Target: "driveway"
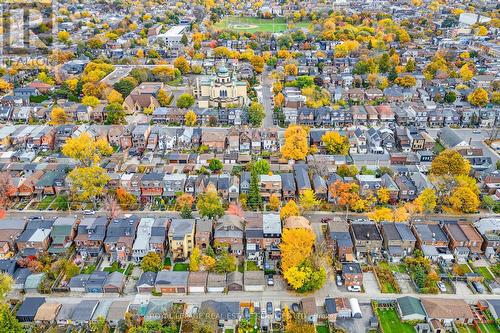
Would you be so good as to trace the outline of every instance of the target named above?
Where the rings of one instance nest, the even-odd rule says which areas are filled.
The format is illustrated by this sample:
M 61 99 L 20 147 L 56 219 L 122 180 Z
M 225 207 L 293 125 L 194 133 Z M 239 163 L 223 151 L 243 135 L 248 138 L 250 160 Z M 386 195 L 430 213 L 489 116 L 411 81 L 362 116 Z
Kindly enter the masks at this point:
M 370 304 L 362 303 L 360 306 L 362 314 L 362 318 L 356 319 L 357 318 L 341 319 L 336 320 L 336 326 L 344 329 L 348 332 L 358 333 L 362 333 L 366 332 L 366 328 L 369 327 L 369 319 L 373 316 L 373 312 Z
M 373 272 L 365 272 L 367 273 L 363 273 L 363 284 L 365 292 L 370 295 L 376 294 L 380 294 L 380 292 L 379 287 Z
M 398 283 L 400 287 L 401 290 L 401 294 L 410 294 L 415 293 L 411 280 L 408 274 L 404 273 L 399 273 L 397 272 L 393 275 L 395 275 L 395 279 Z
M 454 282 L 456 290 L 456 295 L 472 295 L 473 293 L 468 287 L 466 283 L 461 281 L 457 281 L 455 282 Z

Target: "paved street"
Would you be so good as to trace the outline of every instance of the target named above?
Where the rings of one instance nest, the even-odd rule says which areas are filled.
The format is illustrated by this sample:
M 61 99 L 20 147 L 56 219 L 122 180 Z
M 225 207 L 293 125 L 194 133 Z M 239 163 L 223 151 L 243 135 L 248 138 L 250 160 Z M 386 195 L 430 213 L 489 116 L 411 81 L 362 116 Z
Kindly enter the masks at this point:
M 262 103 L 264 106 L 265 112 L 266 114 L 262 124 L 262 128 L 268 128 L 273 127 L 273 104 L 271 100 L 271 96 L 272 96 L 271 92 L 272 86 L 271 88 L 272 83 L 269 77 L 269 73 L 266 68 L 261 77 L 262 97 Z

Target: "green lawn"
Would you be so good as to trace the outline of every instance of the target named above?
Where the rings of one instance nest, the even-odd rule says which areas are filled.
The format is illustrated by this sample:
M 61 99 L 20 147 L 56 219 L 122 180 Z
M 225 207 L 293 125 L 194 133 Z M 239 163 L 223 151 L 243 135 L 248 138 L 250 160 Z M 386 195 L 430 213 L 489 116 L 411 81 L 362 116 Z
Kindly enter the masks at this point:
M 487 268 L 488 267 L 476 267 L 474 270 L 479 274 L 483 276 L 486 280 L 490 280 L 491 281 L 495 280 L 494 277 Z
M 460 266 L 462 269 L 464 273 L 471 273 L 472 271 L 469 265 L 465 263 L 464 264 L 460 264 Z
M 83 274 L 91 274 L 95 271 L 96 267 L 95 265 L 91 265 L 83 267 L 80 273 Z
M 230 29 L 241 32 L 248 32 L 252 33 L 257 32 L 283 32 L 289 29 L 289 27 L 298 27 L 301 28 L 309 26 L 310 22 L 294 22 L 290 21 L 290 26 L 289 25 L 285 18 L 281 18 L 268 19 L 253 17 L 245 17 L 229 16 L 225 17 L 214 25 L 216 28 L 225 29 Z
M 46 196 L 37 204 L 36 208 L 39 210 L 46 210 L 50 205 L 54 199 L 54 196 Z
M 316 325 L 316 332 L 319 333 L 329 333 L 329 330 L 327 326 L 322 325 L 318 325 L 317 327 Z
M 69 205 L 68 201 L 68 197 L 65 195 L 58 195 L 53 202 L 51 206 L 51 208 L 55 209 L 56 210 L 60 210 L 64 211 L 68 210 Z
M 117 271 L 123 273 L 124 273 L 125 269 L 121 268 L 118 262 L 113 262 L 111 266 L 107 267 L 106 267 L 102 270 L 111 273 Z
M 475 333 L 477 332 L 475 328 L 473 326 L 467 325 L 457 325 L 458 333 Z
M 260 271 L 260 269 L 254 261 L 246 261 L 246 271 Z
M 496 326 L 494 323 L 486 324 L 482 323 L 478 325 L 480 326 L 479 327 L 483 333 L 499 333 L 500 331 Z
M 187 263 L 175 263 L 174 268 L 173 266 L 173 271 L 188 271 L 189 269 L 189 264 Z
M 494 265 L 492 265 L 491 264 L 490 269 L 496 276 L 500 276 L 500 264 L 498 263 Z
M 383 333 L 392 333 L 390 332 L 399 333 L 411 333 L 415 332 L 414 327 L 409 324 L 401 322 L 396 310 L 394 308 L 388 309 L 383 309 L 383 310 L 379 308 L 377 311 L 377 316 L 378 314 L 380 324 L 383 328 Z

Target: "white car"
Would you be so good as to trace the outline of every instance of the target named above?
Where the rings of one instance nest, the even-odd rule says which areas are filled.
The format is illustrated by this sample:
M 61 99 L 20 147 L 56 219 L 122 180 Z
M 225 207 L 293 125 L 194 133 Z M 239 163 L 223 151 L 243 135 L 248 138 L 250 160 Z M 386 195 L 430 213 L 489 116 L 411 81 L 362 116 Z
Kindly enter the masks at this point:
M 342 279 L 340 275 L 337 275 L 336 278 L 336 282 L 337 286 L 342 286 L 343 282 L 342 284 Z
M 447 292 L 447 289 L 445 285 L 442 281 L 438 281 L 440 282 L 437 282 L 437 285 L 440 291 L 443 293 Z
M 348 291 L 355 292 L 359 292 L 361 291 L 361 287 L 359 286 L 349 286 L 347 287 Z
M 261 318 L 263 318 L 267 317 L 267 314 L 266 309 L 263 308 L 261 311 Z
M 84 210 L 83 213 L 83 215 L 94 215 L 95 213 L 95 211 L 93 210 Z

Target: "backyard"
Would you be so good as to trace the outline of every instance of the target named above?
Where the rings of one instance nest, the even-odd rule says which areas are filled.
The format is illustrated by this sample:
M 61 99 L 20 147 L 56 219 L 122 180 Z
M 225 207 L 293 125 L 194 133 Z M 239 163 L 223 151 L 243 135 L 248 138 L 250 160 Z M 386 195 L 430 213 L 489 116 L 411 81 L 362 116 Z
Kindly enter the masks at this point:
M 413 326 L 407 323 L 403 323 L 399 318 L 396 310 L 393 308 L 384 309 L 378 308 L 377 310 L 377 314 L 384 333 L 392 333 L 390 332 L 399 333 L 412 333 L 416 331 Z
M 499 333 L 500 331 L 494 323 L 490 323 L 488 324 L 484 323 L 480 323 L 479 326 L 480 330 L 481 328 L 482 333 Z
M 285 18 L 280 17 L 278 18 L 268 19 L 253 17 L 247 17 L 227 16 L 213 26 L 217 28 L 224 29 L 231 29 L 236 31 L 253 33 L 256 32 L 283 32 L 292 27 L 304 28 L 309 26 L 310 22 L 287 22 Z
M 189 263 L 175 263 L 174 268 L 173 266 L 173 271 L 188 271 L 189 269 Z
M 483 267 L 475 267 L 474 270 L 477 273 L 481 275 L 487 280 L 491 281 L 495 280 L 494 277 L 487 267 L 481 266 Z

